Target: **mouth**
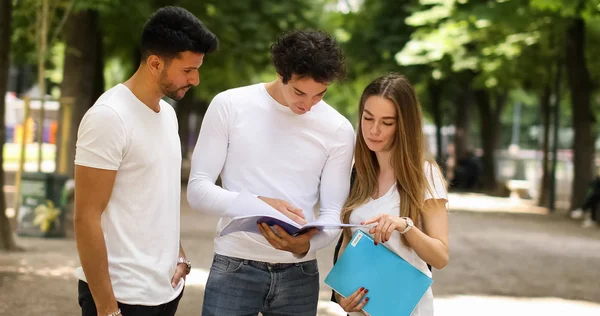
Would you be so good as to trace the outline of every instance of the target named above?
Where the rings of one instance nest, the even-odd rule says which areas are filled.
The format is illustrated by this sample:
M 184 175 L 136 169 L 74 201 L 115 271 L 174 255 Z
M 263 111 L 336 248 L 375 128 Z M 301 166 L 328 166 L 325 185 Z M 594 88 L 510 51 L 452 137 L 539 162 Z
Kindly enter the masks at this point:
M 377 144 L 382 143 L 383 141 L 371 139 L 372 138 L 368 138 L 368 141 L 372 143 Z

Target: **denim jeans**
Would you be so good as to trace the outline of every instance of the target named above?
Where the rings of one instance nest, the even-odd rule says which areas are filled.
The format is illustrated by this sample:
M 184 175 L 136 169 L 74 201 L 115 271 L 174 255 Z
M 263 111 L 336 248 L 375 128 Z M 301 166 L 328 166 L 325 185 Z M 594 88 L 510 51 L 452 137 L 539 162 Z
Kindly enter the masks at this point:
M 180 300 L 183 294 L 183 289 L 178 297 L 172 301 L 161 305 L 154 306 L 132 305 L 125 304 L 118 302 L 118 305 L 122 312 L 122 316 L 171 316 L 175 315 Z M 87 283 L 80 280 L 78 284 L 78 300 L 82 310 L 82 316 L 97 316 L 97 310 L 91 292 Z
M 319 293 L 319 273 L 316 260 L 307 261 L 299 263 L 275 264 L 235 258 L 215 254 L 206 286 L 202 312 L 202 316 L 237 316 L 256 315 L 260 312 L 265 316 L 316 316 Z

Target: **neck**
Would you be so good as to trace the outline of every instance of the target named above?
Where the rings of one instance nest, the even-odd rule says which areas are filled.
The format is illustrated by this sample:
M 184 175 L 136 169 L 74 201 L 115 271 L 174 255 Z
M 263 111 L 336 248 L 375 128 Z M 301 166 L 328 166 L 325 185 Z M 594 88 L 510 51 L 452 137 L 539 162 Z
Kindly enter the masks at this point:
M 135 96 L 143 103 L 155 112 L 160 112 L 160 100 L 164 95 L 160 89 L 157 84 L 147 84 L 150 82 L 154 82 L 154 79 L 143 69 L 142 65 L 131 78 L 122 84 L 128 87 Z
M 280 79 L 271 82 L 265 83 L 265 87 L 270 96 L 276 101 L 280 104 L 287 107 L 288 106 L 285 101 L 283 95 L 282 90 L 282 86 L 283 84 Z
M 393 168 L 391 163 L 392 153 L 391 151 L 385 151 L 383 152 L 376 152 L 376 156 L 378 161 L 380 171 L 380 175 L 393 175 Z

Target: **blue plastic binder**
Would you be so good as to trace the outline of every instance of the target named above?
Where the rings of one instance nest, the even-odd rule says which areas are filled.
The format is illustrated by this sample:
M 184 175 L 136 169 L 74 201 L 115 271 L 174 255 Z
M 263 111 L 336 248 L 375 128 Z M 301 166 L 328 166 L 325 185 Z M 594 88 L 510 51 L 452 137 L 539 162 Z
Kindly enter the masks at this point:
M 373 316 L 409 316 L 433 282 L 432 279 L 381 244 L 374 245 L 374 240 L 364 231 L 358 230 L 354 235 L 342 254 L 326 278 L 324 282 L 341 295 L 347 297 L 351 295 L 361 287 L 368 289 L 366 296 L 369 300 L 363 309 Z

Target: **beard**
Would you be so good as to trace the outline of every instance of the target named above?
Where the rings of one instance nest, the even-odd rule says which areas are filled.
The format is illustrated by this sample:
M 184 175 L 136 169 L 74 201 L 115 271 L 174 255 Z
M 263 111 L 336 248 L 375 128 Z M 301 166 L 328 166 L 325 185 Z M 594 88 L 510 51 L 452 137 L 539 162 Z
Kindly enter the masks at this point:
M 185 91 L 181 94 L 179 94 L 179 90 L 180 91 L 187 88 L 190 88 L 194 85 L 190 85 L 180 86 L 181 87 L 176 86 L 170 81 L 169 81 L 165 72 L 163 71 L 160 78 L 159 85 L 164 95 L 176 101 L 177 101 L 181 100 L 185 95 Z

